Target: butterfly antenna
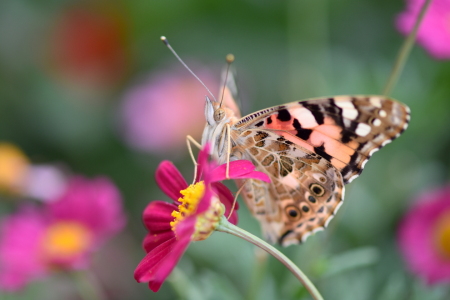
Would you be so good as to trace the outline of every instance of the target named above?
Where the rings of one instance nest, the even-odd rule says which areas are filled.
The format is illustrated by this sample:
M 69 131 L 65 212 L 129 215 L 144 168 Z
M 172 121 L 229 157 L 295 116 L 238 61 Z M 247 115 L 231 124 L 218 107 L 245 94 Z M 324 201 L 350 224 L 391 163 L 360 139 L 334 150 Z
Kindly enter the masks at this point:
M 211 92 L 207 87 L 200 79 L 186 64 L 179 56 L 171 46 L 165 36 L 161 36 L 161 40 L 169 49 L 174 55 L 189 72 L 200 82 L 209 93 L 216 102 L 217 102 L 216 98 L 214 96 Z
M 232 63 L 233 63 L 235 58 L 233 54 L 228 54 L 226 57 L 227 66 L 225 78 L 222 94 L 220 103 L 219 108 L 221 107 L 224 98 L 224 94 L 228 77 L 229 71 L 231 64 Z

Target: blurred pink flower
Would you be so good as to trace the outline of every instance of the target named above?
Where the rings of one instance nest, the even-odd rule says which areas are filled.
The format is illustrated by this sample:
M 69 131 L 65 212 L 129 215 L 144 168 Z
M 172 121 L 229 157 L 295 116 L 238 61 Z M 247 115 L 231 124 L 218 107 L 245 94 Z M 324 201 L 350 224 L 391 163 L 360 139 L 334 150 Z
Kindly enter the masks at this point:
M 185 153 L 186 136 L 191 135 L 199 141 L 205 123 L 204 110 L 206 90 L 188 71 L 181 67 L 175 70 L 155 73 L 146 80 L 132 87 L 125 93 L 121 111 L 121 131 L 126 142 L 132 147 L 141 151 L 166 154 L 179 153 L 181 147 Z M 211 91 L 218 91 L 218 81 L 214 80 L 210 72 L 203 69 L 193 68 L 197 74 Z
M 149 282 L 149 288 L 156 293 L 171 272 L 189 245 L 191 241 L 205 240 L 216 228 L 222 215 L 228 216 L 232 208 L 234 197 L 225 185 L 219 182 L 226 179 L 226 165 L 217 166 L 213 163 L 208 163 L 208 147 L 199 152 L 196 180 L 190 187 L 174 165 L 168 161 L 163 161 L 157 169 L 155 178 L 159 187 L 174 201 L 170 203 L 162 201 L 154 201 L 148 205 L 143 214 L 144 224 L 149 232 L 144 240 L 143 245 L 147 254 L 137 267 L 134 275 L 137 282 Z M 271 181 L 265 173 L 255 171 L 252 163 L 244 160 L 230 161 L 229 179 L 254 178 L 265 181 Z M 237 204 L 229 219 L 232 224 L 237 224 Z
M 47 275 L 52 271 L 61 269 L 65 270 L 86 268 L 89 264 L 91 253 L 97 249 L 109 238 L 120 231 L 125 226 L 125 217 L 122 209 L 121 198 L 118 190 L 108 179 L 100 178 L 90 180 L 79 177 L 70 180 L 64 193 L 56 200 L 42 207 L 24 206 L 15 213 L 4 218 L 0 224 L 0 289 L 13 290 L 18 290 L 30 281 Z
M 411 208 L 404 217 L 400 225 L 398 234 L 399 244 L 400 248 L 411 271 L 415 273 L 424 279 L 430 284 L 441 282 L 450 282 L 450 186 L 432 191 L 429 191 L 418 197 L 418 201 Z
M 417 37 L 418 42 L 428 51 L 430 55 L 438 59 L 450 59 L 450 0 L 433 0 L 420 26 Z M 407 0 L 406 6 L 406 10 L 401 13 L 397 16 L 396 23 L 398 30 L 402 33 L 406 35 L 410 33 L 419 14 L 421 8 L 425 0 Z
M 67 177 L 62 170 L 62 169 L 57 166 L 49 165 L 36 165 L 32 164 L 34 165 L 30 165 L 27 177 L 23 187 L 23 194 L 29 197 L 45 202 L 50 201 L 57 200 L 59 196 L 63 193 L 66 187 L 67 183 Z

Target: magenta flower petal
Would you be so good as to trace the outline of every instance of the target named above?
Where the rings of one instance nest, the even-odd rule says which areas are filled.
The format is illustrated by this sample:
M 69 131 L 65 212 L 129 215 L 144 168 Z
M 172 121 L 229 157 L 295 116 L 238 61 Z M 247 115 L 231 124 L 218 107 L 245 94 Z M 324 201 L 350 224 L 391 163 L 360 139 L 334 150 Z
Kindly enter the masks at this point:
M 208 160 L 210 148 L 210 146 L 208 142 L 200 151 L 198 155 L 197 164 L 196 180 L 198 181 L 199 179 L 203 177 L 203 173 L 206 171 L 206 172 L 209 171 L 204 169 L 207 167 L 209 167 L 208 164 Z
M 177 203 L 179 198 L 183 196 L 180 193 L 180 191 L 186 189 L 188 185 L 181 174 L 175 166 L 169 161 L 162 161 L 156 170 L 155 179 L 161 190 L 168 196 Z
M 410 270 L 424 279 L 430 284 L 434 284 L 440 282 L 450 282 L 450 260 L 441 253 L 437 243 L 436 238 L 438 223 L 443 218 L 450 218 L 450 186 L 442 189 L 434 191 L 429 191 L 419 197 L 418 200 L 406 214 L 400 225 L 398 233 L 398 243 Z M 447 219 L 446 223 L 450 224 L 450 219 Z
M 146 251 L 147 253 L 151 251 L 159 245 L 174 237 L 175 237 L 175 233 L 171 230 L 167 231 L 156 234 L 150 233 L 145 237 L 143 243 L 143 247 Z
M 177 225 L 177 235 L 178 239 L 170 253 L 162 260 L 160 264 L 155 268 L 153 278 L 149 282 L 149 288 L 154 292 L 158 291 L 160 287 L 164 281 L 171 272 L 179 260 L 186 250 L 191 241 L 191 237 L 195 230 L 196 217 L 194 216 L 185 219 Z
M 195 228 L 196 217 L 189 217 L 178 223 L 177 228 L 177 235 L 178 239 L 171 239 L 158 246 L 148 253 L 141 263 L 140 263 L 135 271 L 135 279 L 139 282 L 144 282 L 149 281 L 149 287 L 152 291 L 157 292 L 166 278 L 171 272 L 187 248 L 191 240 L 191 237 L 194 232 Z
M 175 218 L 171 215 L 174 210 L 177 210 L 177 206 L 173 204 L 161 201 L 153 201 L 148 205 L 144 211 L 143 216 L 143 220 L 144 224 L 150 233 L 154 234 L 166 231 L 171 231 L 170 221 L 171 223 Z
M 433 0 L 419 28 L 417 35 L 417 40 L 420 45 L 427 50 L 430 55 L 437 59 L 450 59 L 450 28 L 448 24 L 450 16 L 450 2 L 447 0 Z M 399 31 L 405 35 L 409 34 L 412 30 L 421 8 L 425 0 L 407 0 L 405 10 L 398 15 L 396 21 L 396 26 Z
M 151 280 L 153 276 L 151 270 L 155 268 L 172 250 L 174 246 L 177 242 L 175 235 L 173 238 L 166 241 L 160 244 L 147 254 L 137 267 L 134 273 L 134 277 L 137 282 L 145 282 Z
M 213 188 L 217 191 L 220 200 L 224 205 L 226 210 L 225 212 L 225 216 L 228 217 L 234 201 L 234 197 L 230 191 L 226 186 L 219 182 L 215 182 L 211 184 Z M 238 223 L 238 217 L 237 210 L 239 209 L 239 205 L 236 201 L 233 212 L 228 220 L 230 222 L 235 225 Z
M 268 175 L 262 172 L 254 171 L 255 167 L 250 161 L 244 160 L 239 160 L 230 162 L 229 167 L 229 177 L 232 179 L 240 179 L 249 178 L 256 179 L 267 182 L 270 182 L 270 179 Z M 226 179 L 226 164 L 222 164 L 213 170 L 211 176 L 210 181 L 215 182 L 222 181 Z

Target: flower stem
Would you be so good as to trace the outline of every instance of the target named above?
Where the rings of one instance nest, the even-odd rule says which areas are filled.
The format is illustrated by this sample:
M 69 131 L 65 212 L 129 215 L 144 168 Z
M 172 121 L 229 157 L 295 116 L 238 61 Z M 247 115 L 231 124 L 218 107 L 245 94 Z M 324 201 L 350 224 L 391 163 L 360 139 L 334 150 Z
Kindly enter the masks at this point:
M 391 72 L 389 78 L 383 91 L 383 95 L 388 96 L 391 92 L 397 81 L 408 57 L 411 51 L 415 41 L 420 24 L 422 21 L 431 2 L 431 0 L 426 0 L 423 5 L 412 30 L 407 37 L 404 42 L 398 53 L 395 63 Z
M 225 232 L 234 235 L 243 239 L 253 244 L 267 252 L 273 256 L 287 267 L 309 292 L 314 300 L 323 300 L 323 298 L 319 292 L 316 288 L 304 273 L 288 258 L 282 253 L 274 247 L 261 239 L 228 222 L 226 218 L 222 217 L 219 226 L 215 229 L 218 231 Z
M 79 271 L 77 272 L 73 272 L 70 274 L 75 285 L 77 289 L 81 299 L 86 300 L 104 300 L 106 299 L 101 288 L 97 279 L 91 272 L 85 271 L 87 272 Z

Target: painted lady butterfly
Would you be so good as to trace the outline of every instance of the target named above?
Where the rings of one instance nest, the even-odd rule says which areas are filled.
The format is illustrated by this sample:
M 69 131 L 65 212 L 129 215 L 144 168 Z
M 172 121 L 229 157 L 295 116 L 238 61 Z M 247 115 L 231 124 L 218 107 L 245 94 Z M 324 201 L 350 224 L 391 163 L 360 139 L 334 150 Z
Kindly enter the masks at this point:
M 308 236 L 326 227 L 343 202 L 344 192 L 344 185 L 358 177 L 371 155 L 396 138 L 407 128 L 410 117 L 409 107 L 383 96 L 338 96 L 310 99 L 267 108 L 241 118 L 239 110 L 235 102 L 237 91 L 233 75 L 228 77 L 224 91 L 224 104 L 211 100 L 207 97 L 205 112 L 207 123 L 203 133 L 202 144 L 211 143 L 211 154 L 221 163 L 225 163 L 230 155 L 230 160 L 243 159 L 250 160 L 257 166 L 257 170 L 267 173 L 271 179 L 271 183 L 266 183 L 256 180 L 240 181 L 238 185 L 244 185 L 243 197 L 252 214 L 260 221 L 265 237 L 271 242 L 278 242 L 284 246 L 305 241 Z

